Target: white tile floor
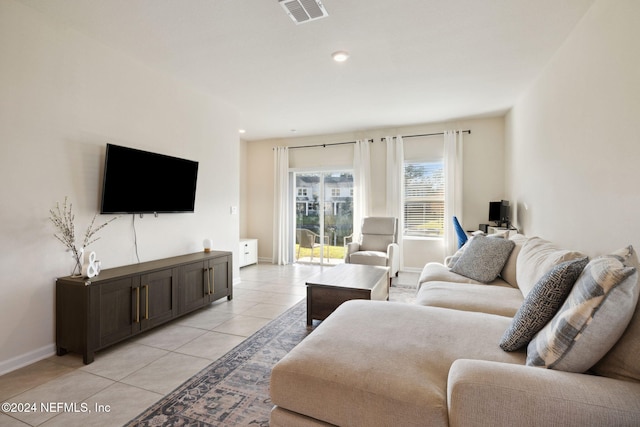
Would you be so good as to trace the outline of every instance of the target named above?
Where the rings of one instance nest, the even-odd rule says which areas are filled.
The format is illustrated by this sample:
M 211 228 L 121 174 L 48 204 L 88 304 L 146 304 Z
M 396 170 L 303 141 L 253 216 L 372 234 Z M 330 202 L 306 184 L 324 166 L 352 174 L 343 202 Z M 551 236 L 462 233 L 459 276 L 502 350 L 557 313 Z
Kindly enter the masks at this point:
M 261 264 L 242 268 L 240 272 L 241 282 L 234 287 L 233 301 L 221 300 L 193 313 L 97 353 L 93 364 L 83 365 L 81 355 L 69 354 L 61 357 L 53 356 L 0 377 L 0 402 L 35 405 L 35 411 L 5 414 L 0 410 L 0 426 L 47 426 L 121 426 L 212 362 L 220 357 L 306 296 L 305 279 L 321 270 L 319 266 L 297 264 L 286 266 Z M 416 277 L 409 275 L 406 280 L 415 282 Z M 42 404 L 48 405 L 48 410 L 43 410 Z M 67 404 L 67 408 L 56 406 Z

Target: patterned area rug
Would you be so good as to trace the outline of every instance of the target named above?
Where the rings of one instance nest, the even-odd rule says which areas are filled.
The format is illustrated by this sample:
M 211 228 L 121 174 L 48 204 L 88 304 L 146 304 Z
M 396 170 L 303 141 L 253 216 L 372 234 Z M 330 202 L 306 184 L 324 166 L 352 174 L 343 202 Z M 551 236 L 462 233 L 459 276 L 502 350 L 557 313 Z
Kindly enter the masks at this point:
M 224 356 L 214 362 L 128 423 L 127 426 L 196 426 L 200 427 L 215 426 L 268 426 L 272 404 L 269 397 L 269 383 L 271 368 L 313 330 L 306 325 L 306 300 L 303 300 L 244 341 Z M 416 288 L 394 287 L 390 291 L 390 301 L 411 302 Z

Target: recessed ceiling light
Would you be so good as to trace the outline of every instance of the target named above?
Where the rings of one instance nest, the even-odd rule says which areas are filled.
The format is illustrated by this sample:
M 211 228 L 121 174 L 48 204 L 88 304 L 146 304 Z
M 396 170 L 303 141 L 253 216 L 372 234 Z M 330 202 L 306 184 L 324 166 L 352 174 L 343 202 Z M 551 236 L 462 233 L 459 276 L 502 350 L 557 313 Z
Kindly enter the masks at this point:
M 346 61 L 349 57 L 349 53 L 346 51 L 337 51 L 333 53 L 332 54 L 332 58 L 337 62 L 342 62 Z
M 244 129 L 239 129 L 239 133 L 242 134 L 246 133 L 246 130 Z

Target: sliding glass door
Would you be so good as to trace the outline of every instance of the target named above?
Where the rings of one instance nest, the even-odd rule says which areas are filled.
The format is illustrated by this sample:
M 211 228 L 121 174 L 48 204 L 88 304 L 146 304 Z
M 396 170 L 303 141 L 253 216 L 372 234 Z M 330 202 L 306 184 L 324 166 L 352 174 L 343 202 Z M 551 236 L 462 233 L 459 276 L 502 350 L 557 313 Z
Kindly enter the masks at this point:
M 329 265 L 343 262 L 346 243 L 350 241 L 353 230 L 353 175 L 351 171 L 323 171 L 319 172 L 294 172 L 295 190 L 296 235 L 294 254 L 296 261 L 300 262 Z

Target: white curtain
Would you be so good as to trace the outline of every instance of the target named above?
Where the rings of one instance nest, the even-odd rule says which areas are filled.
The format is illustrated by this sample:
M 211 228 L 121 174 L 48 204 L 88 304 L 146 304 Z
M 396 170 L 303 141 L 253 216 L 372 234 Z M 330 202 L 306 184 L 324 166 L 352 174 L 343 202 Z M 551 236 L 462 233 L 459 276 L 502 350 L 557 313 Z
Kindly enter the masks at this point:
M 354 191 L 353 214 L 353 242 L 360 241 L 362 219 L 370 215 L 371 192 L 370 143 L 366 140 L 359 140 L 355 142 L 354 151 Z
M 403 205 L 404 193 L 404 148 L 402 136 L 397 136 L 396 138 L 390 137 L 385 137 L 387 154 L 386 157 L 386 211 L 387 216 L 398 218 L 398 244 L 400 248 L 400 266 L 403 266 L 402 251 L 403 246 L 402 244 L 404 225 L 404 209 Z
M 460 129 L 459 131 L 444 131 L 444 160 L 445 182 L 445 198 L 444 225 L 445 255 L 450 255 L 456 252 L 457 246 L 457 239 L 452 218 L 456 215 L 461 222 L 463 209 L 462 202 L 463 160 L 463 133 Z
M 287 147 L 276 147 L 274 150 L 274 203 L 273 246 L 273 263 L 281 265 L 289 264 L 292 260 L 292 247 L 293 237 L 291 193 L 289 179 L 289 156 Z

